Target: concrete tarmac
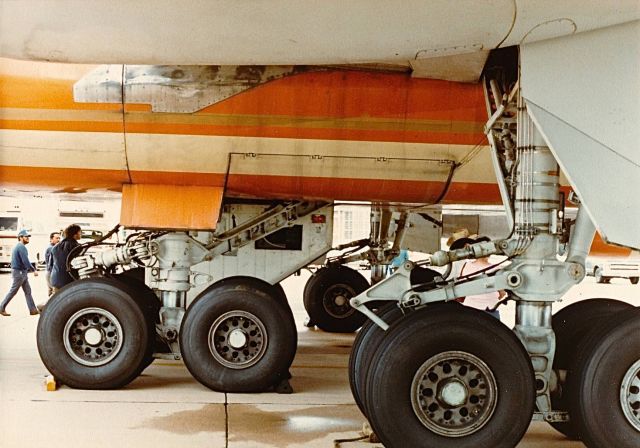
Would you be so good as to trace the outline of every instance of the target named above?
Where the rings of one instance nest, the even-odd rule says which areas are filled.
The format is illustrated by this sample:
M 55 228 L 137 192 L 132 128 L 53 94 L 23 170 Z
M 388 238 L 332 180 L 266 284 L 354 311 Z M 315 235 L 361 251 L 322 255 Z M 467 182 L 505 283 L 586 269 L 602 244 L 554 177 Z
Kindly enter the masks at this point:
M 302 324 L 306 316 L 302 303 L 302 290 L 308 274 L 283 281 L 299 330 L 299 348 L 292 368 L 294 393 L 288 396 L 272 393 L 250 394 L 229 394 L 212 392 L 192 378 L 182 363 L 157 360 L 137 379 L 125 388 L 113 391 L 83 391 L 62 387 L 54 392 L 46 392 L 44 384 L 46 370 L 38 355 L 35 336 L 38 317 L 29 316 L 22 293 L 7 307 L 12 317 L 0 317 L 0 448 L 32 447 L 65 448 L 76 446 L 120 448 L 132 447 L 247 448 L 285 447 L 292 448 L 339 447 L 348 448 L 380 448 L 380 444 L 364 442 L 343 442 L 336 446 L 335 440 L 357 438 L 365 420 L 355 404 L 349 390 L 347 365 L 354 334 L 329 334 L 305 328 Z M 581 299 L 596 297 L 620 298 L 640 306 L 640 286 L 631 286 L 627 280 L 614 280 L 611 285 L 596 285 L 591 277 L 572 289 L 557 309 Z M 584 445 L 566 439 L 545 423 L 533 422 L 518 448 L 578 448 Z M 43 274 L 36 278 L 30 277 L 37 304 L 41 302 L 47 292 Z M 514 306 L 509 305 L 501 311 L 505 324 L 513 326 Z M 0 274 L 0 297 L 7 292 L 10 282 L 9 274 Z

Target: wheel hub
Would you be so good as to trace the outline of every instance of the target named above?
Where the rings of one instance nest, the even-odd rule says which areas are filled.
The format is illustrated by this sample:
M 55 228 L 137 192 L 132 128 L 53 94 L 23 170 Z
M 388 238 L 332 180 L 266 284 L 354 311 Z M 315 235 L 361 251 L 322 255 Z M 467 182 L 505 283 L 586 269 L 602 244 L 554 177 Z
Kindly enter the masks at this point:
M 248 340 L 247 335 L 244 331 L 237 329 L 233 329 L 229 334 L 228 341 L 229 339 L 229 344 L 232 348 L 239 349 L 245 346 Z
M 101 308 L 86 308 L 76 312 L 67 320 L 63 332 L 63 341 L 66 352 L 76 361 L 83 365 L 95 367 L 106 364 L 118 354 L 122 346 L 123 338 L 122 326 L 116 317 L 108 311 Z
M 640 431 L 640 360 L 637 360 L 627 371 L 622 382 L 620 396 L 620 401 L 625 417 L 634 428 L 638 431 Z
M 245 369 L 259 362 L 265 354 L 268 343 L 268 336 L 265 326 L 259 318 L 250 312 L 235 310 L 223 314 L 214 321 L 209 332 L 209 348 L 212 355 L 220 364 L 233 369 Z
M 84 338 L 87 343 L 92 346 L 98 346 L 103 339 L 104 335 L 100 328 L 94 327 L 89 327 L 84 333 Z
M 476 432 L 488 422 L 493 414 L 497 403 L 497 383 L 491 370 L 481 359 L 469 353 L 457 351 L 449 351 L 435 355 L 424 362 L 417 371 L 411 386 L 411 399 L 414 412 L 425 427 L 437 434 L 449 437 L 462 437 Z
M 328 314 L 335 318 L 342 319 L 347 317 L 357 311 L 350 305 L 349 300 L 357 295 L 355 291 L 349 285 L 343 284 L 335 284 L 328 288 L 323 297 L 323 305 Z
M 347 300 L 345 296 L 341 295 L 337 295 L 334 300 L 334 303 L 338 306 L 340 307 L 345 305 L 347 302 Z
M 467 389 L 464 383 L 456 379 L 451 379 L 444 384 L 440 389 L 438 396 L 438 400 L 444 405 L 453 408 L 461 406 L 467 401 L 468 395 Z

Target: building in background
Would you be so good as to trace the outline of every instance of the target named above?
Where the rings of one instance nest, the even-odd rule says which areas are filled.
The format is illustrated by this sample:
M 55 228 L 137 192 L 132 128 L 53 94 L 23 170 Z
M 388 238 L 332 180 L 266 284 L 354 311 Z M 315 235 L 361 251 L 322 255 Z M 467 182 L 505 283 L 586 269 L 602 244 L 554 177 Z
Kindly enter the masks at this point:
M 369 203 L 347 203 L 347 204 L 335 206 L 334 215 L 333 238 L 334 245 L 338 245 L 364 238 L 368 238 L 370 233 L 370 219 L 371 207 Z
M 13 191 L 3 191 L 0 195 L 0 268 L 10 268 L 11 251 L 17 240 L 17 232 L 21 229 L 26 229 L 32 234 L 29 253 L 32 262 L 42 264 L 44 260 L 44 252 L 49 244 L 49 236 L 51 232 L 61 231 L 70 224 L 79 224 L 88 237 L 104 234 L 118 223 L 120 208 L 120 196 L 115 194 L 102 196 L 83 196 L 81 200 L 67 195 L 59 196 L 21 193 Z

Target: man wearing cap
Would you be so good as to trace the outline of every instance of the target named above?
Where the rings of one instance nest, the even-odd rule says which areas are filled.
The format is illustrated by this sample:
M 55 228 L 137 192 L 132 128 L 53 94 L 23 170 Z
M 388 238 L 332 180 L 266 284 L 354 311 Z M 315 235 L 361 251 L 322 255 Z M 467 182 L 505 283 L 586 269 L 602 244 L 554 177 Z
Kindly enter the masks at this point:
M 29 310 L 31 315 L 35 315 L 39 314 L 33 299 L 28 278 L 28 272 L 34 272 L 34 276 L 39 275 L 29 260 L 27 247 L 25 245 L 29 243 L 30 235 L 27 230 L 21 230 L 18 234 L 18 243 L 13 249 L 11 258 L 12 278 L 12 284 L 10 289 L 5 298 L 0 305 L 0 315 L 5 316 L 11 315 L 6 312 L 6 307 L 16 294 L 21 287 L 24 292 Z

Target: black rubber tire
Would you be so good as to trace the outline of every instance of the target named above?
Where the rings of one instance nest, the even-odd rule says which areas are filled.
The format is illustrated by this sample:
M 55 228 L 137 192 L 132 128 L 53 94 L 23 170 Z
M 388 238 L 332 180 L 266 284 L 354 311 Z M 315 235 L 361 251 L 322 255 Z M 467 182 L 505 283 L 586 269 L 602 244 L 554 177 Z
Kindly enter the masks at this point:
M 584 338 L 587 333 L 595 326 L 617 312 L 633 308 L 630 304 L 621 301 L 610 299 L 590 299 L 577 302 L 562 309 L 553 315 L 552 325 L 556 338 L 556 348 L 553 365 L 554 371 L 565 370 L 569 375 L 575 365 L 576 347 Z M 571 381 L 568 375 L 566 382 L 560 385 L 559 389 L 551 395 L 553 409 L 560 411 L 569 411 L 568 390 L 571 386 Z M 578 439 L 578 431 L 573 421 L 550 423 L 555 429 L 571 439 Z
M 570 414 L 578 429 L 580 439 L 590 448 L 614 447 L 619 448 L 638 448 L 640 441 L 640 431 L 632 426 L 624 415 L 620 401 L 622 380 L 625 374 L 640 358 L 640 309 L 635 308 L 615 313 L 594 327 L 586 336 L 577 347 L 576 364 L 574 382 L 570 391 Z M 640 407 L 639 394 L 635 392 L 635 405 Z M 635 419 L 639 417 L 636 411 Z
M 113 275 L 113 278 L 119 279 L 126 283 L 130 281 L 137 284 L 145 284 L 145 268 L 141 267 L 136 267 L 138 268 L 129 269 L 119 273 Z
M 225 278 L 213 284 L 203 291 L 200 295 L 202 295 L 213 288 L 218 288 L 222 286 L 226 288 L 248 288 L 262 291 L 276 298 L 280 304 L 284 305 L 289 310 L 291 310 L 284 290 L 280 283 L 272 285 L 265 281 L 254 277 L 242 276 L 234 276 Z
M 349 300 L 369 288 L 369 283 L 362 274 L 348 267 L 336 265 L 321 268 L 310 278 L 305 287 L 303 299 L 304 305 L 312 323 L 324 331 L 346 333 L 354 332 L 363 325 L 367 317 L 353 308 L 347 303 L 332 310 L 328 308 L 332 302 L 332 295 L 339 292 Z
M 366 373 L 370 364 L 371 359 L 379 343 L 384 336 L 385 332 L 371 320 L 367 320 L 361 328 L 355 338 L 352 347 L 349 359 L 349 382 L 351 391 L 355 401 L 362 413 L 366 416 L 365 411 L 365 405 L 363 402 Z M 391 324 L 404 316 L 403 311 L 398 307 L 396 302 L 385 305 L 375 313 L 382 318 L 386 323 Z
M 113 389 L 123 387 L 138 376 L 146 360 L 149 335 L 144 316 L 140 308 L 120 283 L 112 279 L 101 278 L 75 281 L 59 291 L 50 301 L 43 311 L 38 323 L 37 334 L 38 351 L 43 362 L 51 374 L 60 382 L 74 388 L 83 389 Z M 124 337 L 121 348 L 112 360 L 101 366 L 88 366 L 82 364 L 69 355 L 60 336 L 64 334 L 65 323 L 77 312 L 92 307 L 104 309 L 113 315 L 120 323 Z
M 366 395 L 366 379 L 371 360 L 381 341 L 386 333 L 371 320 L 367 320 L 358 333 L 352 346 L 349 361 L 349 382 L 353 397 L 361 412 L 366 416 L 366 406 L 363 400 Z M 411 272 L 410 279 L 412 286 L 421 285 L 420 290 L 424 291 L 435 288 L 435 284 L 431 284 L 435 278 L 441 276 L 438 272 L 427 268 L 415 267 Z M 396 302 L 390 302 L 374 312 L 390 325 L 400 319 L 412 310 L 401 310 Z
M 291 311 L 281 305 L 281 300 L 260 290 L 243 285 L 220 285 L 209 289 L 196 298 L 187 311 L 182 322 L 180 334 L 180 346 L 184 362 L 191 374 L 201 383 L 211 389 L 222 392 L 260 392 L 268 390 L 289 377 L 289 370 L 297 349 L 297 332 Z M 216 320 L 225 313 L 246 312 L 251 314 L 264 325 L 268 341 L 264 352 L 255 364 L 242 368 L 233 368 L 225 365 L 216 358 L 209 346 L 209 333 Z
M 286 306 L 290 311 L 291 309 L 285 291 L 281 283 L 279 283 L 272 285 L 266 282 L 263 282 L 267 285 L 274 289 L 276 296 L 281 300 L 282 304 Z
M 130 273 L 134 271 L 145 270 L 142 268 L 138 268 L 114 276 L 113 279 L 119 282 L 134 291 L 136 292 L 132 297 L 141 307 L 145 315 L 154 325 L 159 322 L 159 312 L 162 305 L 160 300 L 150 287 L 148 287 L 144 281 L 144 274 L 141 279 L 139 275 Z
M 392 325 L 373 358 L 367 377 L 367 409 L 369 420 L 376 434 L 387 448 L 402 447 L 417 447 L 460 448 L 475 447 L 511 448 L 517 445 L 529 426 L 534 408 L 535 396 L 534 374 L 527 352 L 514 334 L 496 319 L 481 311 L 450 304 L 431 306 L 414 312 Z M 493 412 L 479 429 L 470 434 L 453 437 L 440 435 L 429 429 L 417 417 L 411 402 L 411 384 L 420 367 L 432 357 L 450 351 L 461 351 L 475 356 L 485 364 L 495 379 L 498 398 Z M 467 398 L 465 406 L 472 406 L 474 394 Z
M 293 313 L 284 290 L 280 283 L 272 285 L 265 281 L 254 277 L 244 276 L 234 276 L 225 278 L 213 284 L 199 294 L 199 296 L 204 294 L 211 289 L 215 288 L 217 291 L 221 288 L 239 290 L 245 289 L 250 290 L 260 291 L 275 298 L 280 305 L 291 315 L 291 318 L 295 320 Z
M 128 288 L 128 292 L 142 310 L 149 328 L 148 330 L 150 335 L 148 342 L 148 346 L 145 361 L 141 367 L 140 374 L 154 361 L 154 353 L 168 353 L 170 350 L 165 342 L 161 339 L 156 330 L 156 324 L 160 323 L 160 312 L 161 304 L 160 300 L 153 291 L 144 283 L 144 268 L 136 268 L 117 275 L 112 278 L 122 284 L 124 288 Z
M 634 285 L 638 284 L 640 279 L 639 277 L 630 277 L 629 279 L 631 284 Z

